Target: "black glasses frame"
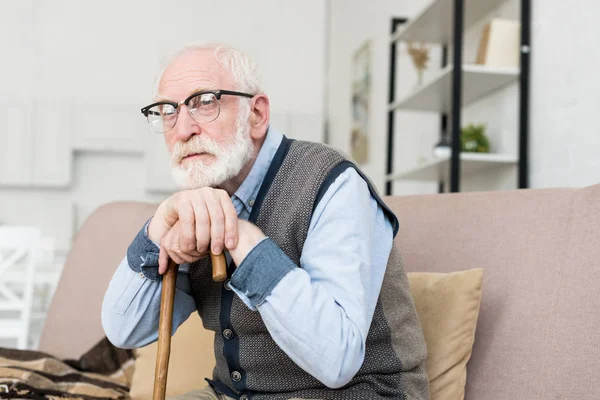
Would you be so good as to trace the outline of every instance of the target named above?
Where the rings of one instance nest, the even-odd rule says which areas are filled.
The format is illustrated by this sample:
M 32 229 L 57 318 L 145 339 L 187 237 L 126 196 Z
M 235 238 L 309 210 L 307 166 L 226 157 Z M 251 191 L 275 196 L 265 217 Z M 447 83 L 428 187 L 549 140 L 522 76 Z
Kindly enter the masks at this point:
M 175 102 L 167 101 L 162 101 L 153 103 L 141 109 L 142 114 L 147 118 L 149 113 L 150 108 L 160 105 L 169 105 L 173 106 L 175 110 L 179 113 L 179 107 L 184 104 L 187 107 L 191 99 L 204 94 L 211 94 L 215 95 L 216 99 L 220 100 L 223 95 L 239 96 L 243 97 L 252 98 L 256 96 L 251 94 L 236 91 L 224 90 L 209 90 L 207 91 L 202 91 L 194 93 L 189 96 L 183 101 L 179 103 Z

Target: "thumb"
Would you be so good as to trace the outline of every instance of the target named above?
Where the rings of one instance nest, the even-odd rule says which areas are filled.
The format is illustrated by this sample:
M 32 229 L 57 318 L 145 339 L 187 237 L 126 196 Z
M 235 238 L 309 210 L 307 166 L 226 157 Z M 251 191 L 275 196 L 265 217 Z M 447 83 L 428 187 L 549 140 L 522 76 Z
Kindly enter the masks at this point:
M 159 213 L 163 224 L 164 224 L 165 228 L 169 229 L 173 227 L 179 218 L 179 214 L 176 207 L 177 202 L 175 200 L 175 196 L 171 196 L 161 204 L 161 209 Z
M 165 234 L 173 227 L 178 220 L 178 214 L 174 206 L 174 202 L 171 197 L 161 203 L 158 208 L 148 227 L 148 234 L 151 240 L 153 240 L 156 244 L 160 242 Z

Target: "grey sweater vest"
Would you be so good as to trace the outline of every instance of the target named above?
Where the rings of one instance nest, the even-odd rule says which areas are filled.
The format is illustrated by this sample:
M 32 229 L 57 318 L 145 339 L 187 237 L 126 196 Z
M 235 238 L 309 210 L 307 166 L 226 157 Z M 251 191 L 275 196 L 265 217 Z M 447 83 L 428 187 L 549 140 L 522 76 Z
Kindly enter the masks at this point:
M 366 342 L 366 355 L 362 367 L 350 383 L 339 389 L 330 389 L 295 364 L 272 339 L 258 312 L 251 312 L 243 302 L 223 285 L 212 282 L 210 261 L 202 260 L 191 265 L 189 274 L 192 293 L 205 328 L 216 331 L 214 345 L 216 365 L 211 383 L 217 390 L 236 398 L 279 400 L 294 398 L 355 400 L 392 399 L 428 399 L 428 378 L 425 370 L 426 346 L 399 253 L 394 246 L 390 255 L 380 295 Z M 271 239 L 298 265 L 314 208 L 331 183 L 348 167 L 356 167 L 335 150 L 320 144 L 290 140 L 284 137 L 262 185 L 250 218 Z M 397 220 L 369 183 L 370 190 L 392 220 L 397 232 Z M 229 265 L 229 275 L 235 270 L 235 265 Z

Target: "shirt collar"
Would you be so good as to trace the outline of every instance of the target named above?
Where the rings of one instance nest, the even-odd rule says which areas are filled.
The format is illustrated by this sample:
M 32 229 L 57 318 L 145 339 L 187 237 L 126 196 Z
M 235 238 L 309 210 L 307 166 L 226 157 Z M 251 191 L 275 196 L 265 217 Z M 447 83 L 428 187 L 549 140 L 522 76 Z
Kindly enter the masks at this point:
M 283 138 L 282 134 L 269 127 L 265 140 L 262 145 L 257 157 L 248 175 L 237 190 L 232 197 L 240 200 L 248 213 L 251 213 L 252 209 L 260 188 L 275 154 L 279 147 Z

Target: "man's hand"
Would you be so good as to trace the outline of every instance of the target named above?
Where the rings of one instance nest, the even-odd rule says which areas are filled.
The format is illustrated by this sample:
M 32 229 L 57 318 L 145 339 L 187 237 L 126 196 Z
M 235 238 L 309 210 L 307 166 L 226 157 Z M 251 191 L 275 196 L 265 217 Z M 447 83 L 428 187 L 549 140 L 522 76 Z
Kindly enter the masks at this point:
M 220 254 L 226 246 L 229 250 L 236 249 L 238 239 L 238 217 L 228 194 L 224 190 L 209 188 L 202 188 L 193 190 L 178 192 L 163 202 L 157 210 L 148 228 L 148 235 L 151 240 L 160 244 L 159 267 L 159 273 L 163 274 L 167 270 L 169 256 L 178 264 L 193 262 L 207 255 L 210 249 L 214 254 Z
M 208 256 L 208 250 L 201 252 L 195 248 L 190 250 L 181 248 L 181 243 L 183 242 L 182 233 L 182 223 L 178 220 L 175 224 L 163 237 L 160 242 L 161 243 L 159 257 L 159 274 L 164 274 L 168 267 L 168 259 L 170 258 L 177 264 L 191 263 Z
M 260 241 L 266 237 L 264 233 L 255 225 L 245 220 L 238 220 L 239 240 L 237 246 L 232 249 L 228 249 L 231 256 L 238 267 L 250 252 Z

